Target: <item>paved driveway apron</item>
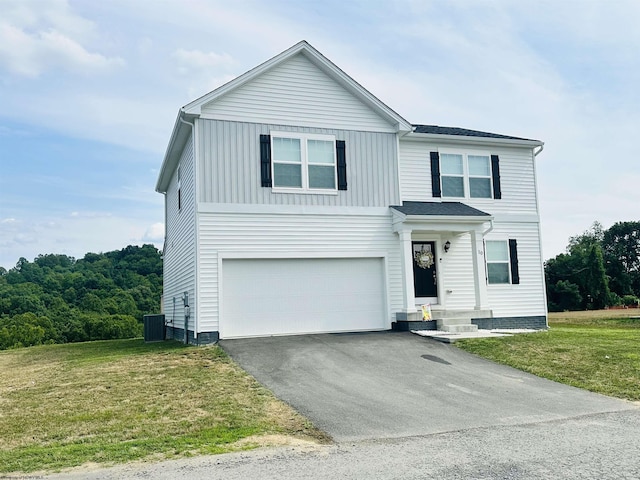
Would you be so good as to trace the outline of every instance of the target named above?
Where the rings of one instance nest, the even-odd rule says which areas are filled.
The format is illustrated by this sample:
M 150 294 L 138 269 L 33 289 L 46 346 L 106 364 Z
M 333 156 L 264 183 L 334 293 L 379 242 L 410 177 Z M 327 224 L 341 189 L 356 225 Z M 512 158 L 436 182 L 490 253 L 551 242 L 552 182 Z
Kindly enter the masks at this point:
M 637 408 L 632 404 L 549 381 L 475 357 L 454 347 L 408 333 L 382 332 L 361 334 L 332 334 L 228 340 L 221 341 L 221 346 L 238 363 L 258 380 L 339 442 L 358 440 L 423 435 L 482 427 L 512 425 L 549 421 L 597 413 L 618 411 Z

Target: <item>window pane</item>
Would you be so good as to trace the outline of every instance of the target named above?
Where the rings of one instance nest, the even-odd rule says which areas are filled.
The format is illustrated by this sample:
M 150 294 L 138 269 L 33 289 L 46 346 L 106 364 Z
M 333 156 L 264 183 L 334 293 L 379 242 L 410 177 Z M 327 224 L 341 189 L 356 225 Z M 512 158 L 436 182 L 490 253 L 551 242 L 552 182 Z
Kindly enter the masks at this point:
M 462 155 L 454 154 L 440 154 L 441 168 L 441 174 L 463 175 L 463 162 Z
M 274 163 L 274 187 L 295 187 L 302 188 L 301 169 L 301 165 L 289 164 L 284 164 Z
M 309 165 L 309 188 L 331 189 L 335 189 L 335 168 L 332 166 L 328 167 L 324 166 L 319 166 Z
M 487 177 L 491 176 L 490 161 L 488 156 L 480 156 L 468 155 L 469 175 L 472 176 L 483 176 Z
M 308 150 L 308 159 L 310 163 L 315 163 L 334 164 L 334 143 L 330 141 L 314 140 L 308 140 L 307 146 Z
M 274 161 L 292 162 L 301 163 L 301 151 L 300 140 L 295 138 L 285 138 L 273 137 L 273 157 Z
M 509 265 L 506 263 L 487 263 L 488 279 L 488 283 L 493 284 L 507 284 L 510 282 L 509 277 Z
M 464 190 L 463 177 L 451 177 L 441 176 L 442 186 L 442 197 L 465 197 Z
M 469 179 L 470 197 L 475 198 L 492 198 L 491 186 L 490 178 L 476 178 L 470 177 Z
M 486 258 L 488 262 L 493 261 L 502 261 L 507 262 L 509 261 L 508 246 L 506 241 L 486 241 Z

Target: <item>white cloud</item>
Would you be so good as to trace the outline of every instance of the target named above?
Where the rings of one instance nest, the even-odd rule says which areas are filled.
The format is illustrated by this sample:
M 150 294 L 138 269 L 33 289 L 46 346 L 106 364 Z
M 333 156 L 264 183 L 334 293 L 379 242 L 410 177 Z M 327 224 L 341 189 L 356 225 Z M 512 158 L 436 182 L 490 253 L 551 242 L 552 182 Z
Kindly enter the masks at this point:
M 4 64 L 9 71 L 16 74 L 31 77 L 36 77 L 48 70 L 58 68 L 71 70 L 85 74 L 108 70 L 112 68 L 124 65 L 124 60 L 119 57 L 109 58 L 103 55 L 87 51 L 84 47 L 74 40 L 55 30 L 42 31 L 31 34 L 6 23 L 0 23 L 0 65 Z
M 156 244 L 161 244 L 164 240 L 165 231 L 165 227 L 164 223 L 157 222 L 153 224 L 147 228 L 142 238 L 146 242 L 150 242 Z
M 90 51 L 89 45 L 97 39 L 95 24 L 75 13 L 66 1 L 56 0 L 44 2 L 32 2 L 3 0 L 3 10 L 0 22 L 0 66 L 4 66 L 11 73 L 34 78 L 50 70 L 62 70 L 85 74 L 107 71 L 124 65 L 124 60 L 118 56 L 110 56 Z
M 219 66 L 227 67 L 234 64 L 234 60 L 229 54 L 225 53 L 220 54 L 213 52 L 203 52 L 199 50 L 191 50 L 179 49 L 174 52 L 173 57 L 177 60 L 180 65 L 179 69 L 182 74 L 187 74 L 195 70 L 204 70 Z

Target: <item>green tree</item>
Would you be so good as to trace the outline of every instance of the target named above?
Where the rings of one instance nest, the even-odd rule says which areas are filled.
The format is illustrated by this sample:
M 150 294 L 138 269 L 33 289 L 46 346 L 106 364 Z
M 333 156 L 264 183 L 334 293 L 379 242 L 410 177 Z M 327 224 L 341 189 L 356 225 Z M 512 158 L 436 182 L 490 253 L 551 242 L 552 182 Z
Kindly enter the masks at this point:
M 620 296 L 629 294 L 640 295 L 640 222 L 617 222 L 604 233 L 602 242 L 607 272 L 611 279 L 611 289 Z

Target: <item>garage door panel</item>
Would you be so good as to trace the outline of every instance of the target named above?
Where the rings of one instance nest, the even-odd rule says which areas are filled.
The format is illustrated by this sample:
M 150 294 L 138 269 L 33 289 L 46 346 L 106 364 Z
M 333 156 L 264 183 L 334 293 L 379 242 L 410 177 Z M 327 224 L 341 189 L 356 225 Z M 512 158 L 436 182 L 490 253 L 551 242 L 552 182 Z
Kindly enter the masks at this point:
M 223 281 L 222 285 L 223 307 L 220 328 L 221 338 L 340 331 L 373 330 L 386 328 L 386 319 L 383 260 L 379 258 L 357 258 L 315 259 L 234 259 L 223 260 Z

